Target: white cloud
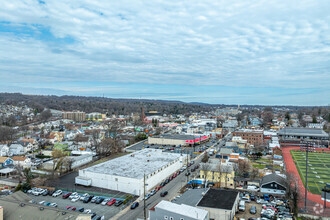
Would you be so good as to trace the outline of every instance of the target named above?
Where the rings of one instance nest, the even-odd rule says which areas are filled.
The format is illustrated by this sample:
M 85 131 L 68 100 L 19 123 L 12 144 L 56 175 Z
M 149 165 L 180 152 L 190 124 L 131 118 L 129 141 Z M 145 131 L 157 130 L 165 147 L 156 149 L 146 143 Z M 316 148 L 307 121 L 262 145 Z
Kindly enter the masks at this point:
M 330 6 L 327 1 L 301 0 L 294 0 L 287 2 L 273 0 L 255 1 L 171 1 L 83 1 L 79 0 L 67 1 L 46 1 L 45 5 L 34 1 L 12 0 L 3 2 L 0 11 L 0 20 L 8 25 L 16 25 L 17 30 L 9 33 L 5 29 L 0 36 L 0 78 L 9 84 L 19 81 L 29 82 L 40 81 L 55 84 L 64 80 L 73 81 L 125 82 L 132 83 L 138 82 L 168 84 L 201 85 L 269 87 L 274 85 L 284 88 L 328 88 L 330 83 L 329 71 L 330 43 L 329 16 Z M 42 37 L 45 30 L 49 30 L 53 38 Z M 73 39 L 67 44 L 64 39 Z

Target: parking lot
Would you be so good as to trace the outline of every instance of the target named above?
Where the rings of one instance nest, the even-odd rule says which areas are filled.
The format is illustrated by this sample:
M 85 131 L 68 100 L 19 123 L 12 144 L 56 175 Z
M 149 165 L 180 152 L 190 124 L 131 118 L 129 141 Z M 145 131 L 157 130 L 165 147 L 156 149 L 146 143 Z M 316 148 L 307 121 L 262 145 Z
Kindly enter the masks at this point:
M 62 195 L 61 195 L 57 197 L 53 197 L 48 195 L 46 196 L 38 195 L 40 196 L 35 196 L 31 194 L 27 194 L 31 197 L 31 199 L 37 202 L 38 203 L 42 201 L 53 203 L 57 203 L 59 209 L 63 209 L 66 210 L 66 206 L 73 206 L 77 208 L 75 209 L 78 209 L 82 207 L 85 209 L 91 209 L 91 211 L 96 213 L 99 216 L 103 216 L 106 218 L 104 219 L 109 219 L 116 214 L 121 211 L 123 205 L 117 207 L 113 205 L 111 206 L 106 205 L 104 206 L 100 204 L 91 203 L 91 202 L 87 203 L 83 203 L 83 201 L 72 202 L 70 199 L 62 199 Z
M 256 202 L 252 201 L 250 203 L 246 203 L 245 206 L 245 211 L 243 212 L 244 211 L 239 211 L 236 216 L 236 217 L 243 218 L 247 220 L 250 218 L 260 218 L 262 206 L 261 204 L 257 204 Z M 250 209 L 252 205 L 256 206 L 257 213 L 256 214 L 252 214 L 250 213 Z

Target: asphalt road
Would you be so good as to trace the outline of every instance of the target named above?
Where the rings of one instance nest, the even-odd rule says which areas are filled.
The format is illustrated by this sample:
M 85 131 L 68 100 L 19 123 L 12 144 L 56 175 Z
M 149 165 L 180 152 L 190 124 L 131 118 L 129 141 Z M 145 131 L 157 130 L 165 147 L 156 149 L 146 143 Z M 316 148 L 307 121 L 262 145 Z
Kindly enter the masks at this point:
M 179 194 L 179 190 L 187 183 L 187 176 L 185 176 L 186 170 L 167 184 L 159 191 L 153 196 L 147 200 L 146 201 L 146 213 L 148 217 L 148 214 L 150 208 L 151 208 L 162 200 L 166 200 L 169 201 Z M 143 201 L 142 201 L 140 202 L 139 203 L 139 207 L 133 210 L 130 210 L 121 216 L 120 219 L 127 220 L 136 220 L 137 218 L 144 219 L 144 208 Z M 168 195 L 164 197 L 160 197 L 160 193 L 163 191 L 168 191 Z M 200 163 L 202 158 L 201 156 L 200 158 L 199 158 L 195 160 L 195 164 L 193 166 Z

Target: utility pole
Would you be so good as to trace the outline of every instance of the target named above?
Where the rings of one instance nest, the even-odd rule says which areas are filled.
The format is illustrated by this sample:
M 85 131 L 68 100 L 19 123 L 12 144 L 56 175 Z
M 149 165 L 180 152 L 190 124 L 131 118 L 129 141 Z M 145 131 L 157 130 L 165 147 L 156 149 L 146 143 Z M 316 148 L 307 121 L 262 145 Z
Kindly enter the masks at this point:
M 324 207 L 326 210 L 327 197 L 326 198 L 327 194 L 327 186 L 324 186 L 324 190 L 323 188 L 324 194 Z
M 143 186 L 144 188 L 144 194 L 143 198 L 144 204 L 144 220 L 147 220 L 146 209 L 146 205 L 145 192 L 145 188 L 146 184 L 145 180 L 146 182 L 145 177 L 145 172 L 144 174 L 144 182 Z
M 186 170 L 187 180 L 187 184 L 189 180 L 189 176 L 188 173 L 189 175 L 188 162 L 188 151 L 187 153 L 187 161 Z

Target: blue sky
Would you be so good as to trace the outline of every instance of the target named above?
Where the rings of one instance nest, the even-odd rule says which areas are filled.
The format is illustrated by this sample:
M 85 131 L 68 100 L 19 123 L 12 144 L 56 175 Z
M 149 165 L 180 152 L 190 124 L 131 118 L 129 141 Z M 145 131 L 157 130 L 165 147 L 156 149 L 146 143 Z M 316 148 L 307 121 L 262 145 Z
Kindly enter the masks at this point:
M 219 1 L 214 0 L 178 1 L 167 0 L 147 1 L 84 1 L 80 0 L 62 1 L 25 1 L 14 0 L 1 2 L 0 11 L 0 92 L 21 92 L 27 94 L 40 94 L 102 96 L 118 98 L 137 98 L 179 100 L 190 102 L 203 102 L 220 104 L 313 105 L 330 105 L 330 5 L 328 0 L 292 0 L 288 1 L 272 0 L 251 1 L 247 0 Z

